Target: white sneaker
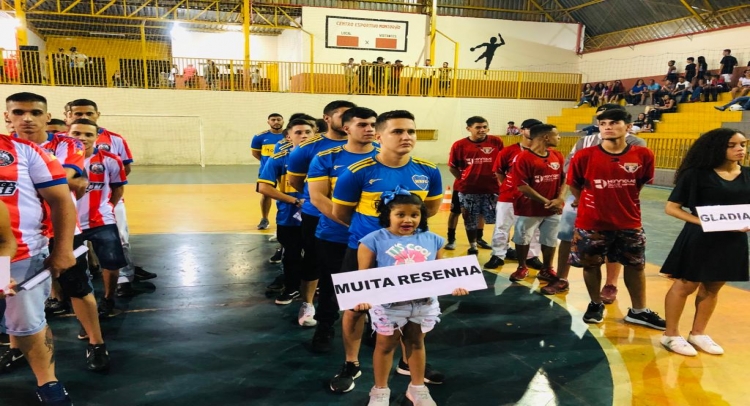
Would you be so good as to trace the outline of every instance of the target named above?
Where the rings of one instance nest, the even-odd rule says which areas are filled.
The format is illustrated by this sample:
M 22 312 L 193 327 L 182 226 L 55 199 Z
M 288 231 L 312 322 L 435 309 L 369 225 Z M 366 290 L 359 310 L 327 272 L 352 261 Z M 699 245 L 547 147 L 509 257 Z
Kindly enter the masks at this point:
M 313 305 L 307 302 L 303 302 L 300 308 L 298 315 L 298 321 L 300 326 L 311 327 L 317 325 L 317 321 L 314 319 L 315 313 L 315 309 Z
M 425 386 L 419 387 L 415 387 L 410 384 L 407 389 L 406 396 L 409 400 L 411 400 L 414 406 L 437 406 L 436 402 L 432 398 L 429 392 L 429 389 Z
M 389 388 L 379 388 L 373 387 L 369 393 L 370 397 L 370 402 L 369 400 L 368 406 L 390 406 L 390 396 L 391 392 Z
M 703 351 L 709 354 L 716 355 L 720 355 L 724 354 L 723 348 L 716 343 L 707 335 L 694 335 L 690 334 L 688 337 L 688 342 Z
M 278 240 L 277 235 L 271 235 L 273 236 L 269 237 L 268 241 L 271 242 L 278 242 Z
M 686 356 L 697 356 L 697 351 L 681 336 L 670 336 L 662 335 L 660 341 L 663 346 L 670 351 Z

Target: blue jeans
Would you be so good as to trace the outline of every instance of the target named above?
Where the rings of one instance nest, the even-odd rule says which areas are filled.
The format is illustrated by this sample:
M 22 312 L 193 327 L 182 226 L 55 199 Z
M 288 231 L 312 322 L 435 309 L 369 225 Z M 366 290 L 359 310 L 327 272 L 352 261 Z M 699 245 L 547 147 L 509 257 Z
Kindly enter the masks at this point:
M 750 96 L 742 96 L 734 99 L 722 107 L 725 109 L 732 105 L 737 104 L 742 104 L 744 110 L 750 110 Z

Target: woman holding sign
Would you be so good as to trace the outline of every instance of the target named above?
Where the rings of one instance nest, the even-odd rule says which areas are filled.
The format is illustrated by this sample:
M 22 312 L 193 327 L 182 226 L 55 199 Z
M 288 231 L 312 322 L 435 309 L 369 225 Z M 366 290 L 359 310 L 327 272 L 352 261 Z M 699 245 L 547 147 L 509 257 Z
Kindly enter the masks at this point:
M 373 306 L 367 303 L 356 305 L 355 311 L 369 310 L 373 329 L 377 334 L 376 346 L 373 356 L 375 385 L 370 392 L 369 406 L 388 406 L 390 397 L 388 381 L 393 361 L 393 355 L 402 335 L 412 379 L 405 396 L 417 406 L 436 406 L 424 384 L 426 361 L 424 338 L 439 320 L 440 308 L 436 297 L 421 299 Z M 358 250 L 358 261 L 360 270 L 376 267 L 385 267 L 439 259 L 445 239 L 427 230 L 427 209 L 420 197 L 398 186 L 394 192 L 383 192 L 378 206 L 379 222 L 384 228 L 373 232 L 362 238 Z M 468 295 L 467 290 L 458 288 L 453 291 L 453 296 Z
M 746 233 L 750 227 L 738 230 L 707 233 L 703 231 L 696 207 L 707 206 L 730 206 L 750 203 L 750 168 L 740 166 L 746 154 L 747 138 L 741 133 L 731 129 L 721 128 L 704 133 L 690 148 L 675 175 L 675 185 L 665 209 L 667 214 L 686 222 L 660 272 L 674 278 L 674 282 L 665 299 L 666 317 L 666 330 L 661 340 L 662 345 L 671 351 L 688 356 L 697 356 L 696 348 L 710 354 L 719 355 L 725 351 L 704 332 L 716 306 L 718 292 L 727 281 L 749 281 L 748 242 Z M 697 290 L 696 310 L 691 332 L 686 340 L 678 333 L 679 321 L 688 296 Z

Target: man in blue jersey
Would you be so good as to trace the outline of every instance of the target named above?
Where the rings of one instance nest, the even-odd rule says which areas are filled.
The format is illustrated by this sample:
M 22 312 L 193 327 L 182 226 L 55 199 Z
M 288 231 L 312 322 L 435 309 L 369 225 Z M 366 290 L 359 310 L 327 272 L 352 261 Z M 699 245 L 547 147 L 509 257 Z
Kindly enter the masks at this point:
M 358 270 L 357 251 L 360 239 L 369 233 L 380 229 L 376 207 L 382 193 L 393 190 L 398 186 L 420 196 L 427 207 L 429 217 L 438 213 L 442 200 L 443 191 L 440 173 L 435 164 L 410 156 L 416 142 L 416 127 L 413 116 L 409 111 L 398 110 L 380 114 L 375 122 L 376 138 L 380 145 L 380 151 L 374 156 L 352 164 L 338 178 L 332 194 L 332 214 L 340 223 L 349 224 L 350 236 L 341 271 L 346 272 Z M 331 380 L 330 387 L 334 392 L 348 392 L 354 388 L 354 380 L 361 376 L 358 356 L 364 325 L 364 313 L 345 310 L 342 322 L 342 333 L 346 356 L 345 362 L 340 372 Z M 409 375 L 409 366 L 401 360 L 397 370 L 400 374 Z M 425 381 L 429 380 L 430 371 L 425 371 Z M 441 377 L 434 380 L 443 382 Z
M 348 101 L 333 101 L 325 106 L 323 113 L 325 121 L 328 125 L 328 132 L 315 136 L 301 143 L 298 148 L 291 152 L 288 161 L 288 180 L 290 185 L 298 191 L 302 192 L 305 202 L 302 207 L 302 222 L 303 246 L 305 254 L 302 275 L 301 294 L 304 302 L 312 305 L 317 285 L 318 275 L 317 263 L 316 230 L 321 213 L 309 200 L 308 184 L 305 182 L 311 161 L 318 153 L 331 148 L 346 144 L 346 133 L 342 130 L 341 117 L 346 110 L 357 106 Z
M 265 164 L 274 154 L 275 145 L 284 138 L 282 131 L 284 124 L 284 119 L 279 113 L 273 113 L 268 116 L 267 122 L 271 129 L 254 136 L 251 141 L 252 156 L 260 161 L 259 176 L 262 172 Z M 272 200 L 265 195 L 261 195 L 260 205 L 261 204 L 262 219 L 257 227 L 260 230 L 268 229 L 269 225 L 268 217 Z M 256 192 L 259 192 L 259 183 L 256 183 Z
M 338 178 L 352 164 L 375 155 L 378 151 L 373 144 L 375 137 L 375 122 L 378 114 L 369 108 L 355 107 L 346 111 L 342 116 L 343 129 L 348 136 L 346 144 L 321 152 L 312 160 L 307 176 L 309 195 L 313 204 L 324 216 L 320 218 L 316 231 L 319 272 L 319 284 L 318 307 L 315 319 L 318 323 L 312 342 L 312 351 L 321 353 L 330 352 L 334 333 L 333 325 L 338 318 L 339 311 L 330 274 L 340 272 L 349 237 L 348 225 L 341 223 L 333 217 L 331 195 Z M 304 321 L 300 313 L 300 325 Z
M 287 128 L 288 137 L 292 147 L 280 152 L 267 161 L 258 180 L 259 192 L 269 198 L 277 201 L 277 226 L 278 240 L 284 247 L 284 254 L 282 258 L 284 269 L 284 290 L 276 299 L 276 304 L 283 305 L 289 304 L 296 298 L 300 296 L 300 277 L 302 266 L 302 240 L 301 223 L 299 215 L 303 201 L 301 194 L 290 186 L 287 181 L 288 156 L 302 142 L 313 135 L 313 130 L 309 123 L 303 120 L 291 120 Z

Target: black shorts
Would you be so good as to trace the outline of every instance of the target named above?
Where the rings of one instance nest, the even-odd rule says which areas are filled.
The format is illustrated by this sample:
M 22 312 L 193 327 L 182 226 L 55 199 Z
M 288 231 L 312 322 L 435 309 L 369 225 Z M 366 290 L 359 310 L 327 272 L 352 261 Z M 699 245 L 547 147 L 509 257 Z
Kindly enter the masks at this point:
M 70 298 L 82 298 L 93 292 L 93 287 L 89 278 L 88 269 L 87 255 L 81 255 L 76 261 L 75 265 L 64 272 L 57 279 L 61 287 L 63 295 Z M 84 245 L 84 240 L 81 234 L 74 237 L 73 247 L 75 248 Z M 54 238 L 51 238 L 49 244 L 50 251 L 54 250 Z
M 301 213 L 302 219 L 301 225 L 302 229 L 302 243 L 304 251 L 303 264 L 301 272 L 301 279 L 305 281 L 316 281 L 319 277 L 318 273 L 319 267 L 317 258 L 318 254 L 317 249 L 317 237 L 315 237 L 317 227 L 320 217 Z
M 459 193 L 455 190 L 453 190 L 451 200 L 450 212 L 456 214 L 461 214 L 462 210 L 459 197 Z
M 342 263 L 341 272 L 347 272 L 359 270 L 358 262 L 357 257 L 358 250 L 347 247 Z
M 91 242 L 94 250 L 99 260 L 100 265 L 102 269 L 111 270 L 117 270 L 127 265 L 127 261 L 125 257 L 118 229 L 116 224 L 110 224 L 102 226 L 88 229 L 83 231 L 83 239 Z

